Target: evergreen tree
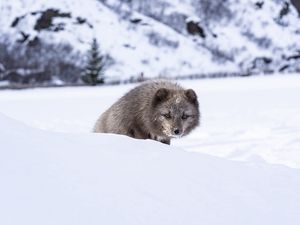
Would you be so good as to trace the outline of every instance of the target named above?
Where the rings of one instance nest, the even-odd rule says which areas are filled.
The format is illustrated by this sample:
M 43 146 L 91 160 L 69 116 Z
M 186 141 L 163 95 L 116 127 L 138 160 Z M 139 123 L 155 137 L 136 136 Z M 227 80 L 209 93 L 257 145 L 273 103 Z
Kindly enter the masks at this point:
M 85 68 L 84 74 L 82 78 L 82 80 L 86 83 L 90 85 L 95 85 L 104 83 L 103 75 L 104 67 L 104 56 L 101 54 L 97 40 L 94 38 L 91 45 L 91 49 L 88 52 L 88 57 L 87 64 Z

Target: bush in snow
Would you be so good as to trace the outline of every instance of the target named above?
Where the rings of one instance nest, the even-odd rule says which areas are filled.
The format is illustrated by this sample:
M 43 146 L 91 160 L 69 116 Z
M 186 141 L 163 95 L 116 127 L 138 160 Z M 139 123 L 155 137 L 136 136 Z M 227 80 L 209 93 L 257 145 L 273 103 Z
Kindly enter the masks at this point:
M 220 0 L 213 0 L 215 1 L 207 0 L 193 0 L 192 4 L 195 8 L 197 15 L 203 21 L 206 26 L 212 21 L 219 21 L 223 19 L 228 19 L 232 17 L 233 15 L 228 4 L 228 1 Z
M 4 74 L 5 70 L 4 66 L 0 63 L 0 81 L 2 79 Z
M 4 39 L 0 40 L 0 61 L 6 69 L 6 79 L 11 80 L 8 74 L 14 74 L 10 72 L 25 70 L 23 71 L 39 71 L 39 78 L 34 80 L 30 79 L 32 84 L 50 83 L 54 78 L 60 80 L 64 83 L 77 83 L 80 77 L 81 70 L 79 54 L 74 52 L 72 47 L 67 44 L 50 44 L 45 42 L 38 38 L 37 37 L 35 44 L 31 45 L 24 43 L 18 43 L 18 42 L 11 44 L 8 39 Z M 32 76 L 36 73 L 25 72 L 23 76 Z M 28 79 L 24 77 L 24 79 L 18 79 L 18 83 L 23 84 L 23 81 Z
M 147 34 L 147 35 L 149 38 L 149 42 L 153 45 L 159 47 L 167 46 L 171 48 L 176 48 L 180 45 L 179 44 L 177 40 L 172 40 L 169 38 L 165 37 L 158 33 L 153 31 L 152 31 Z

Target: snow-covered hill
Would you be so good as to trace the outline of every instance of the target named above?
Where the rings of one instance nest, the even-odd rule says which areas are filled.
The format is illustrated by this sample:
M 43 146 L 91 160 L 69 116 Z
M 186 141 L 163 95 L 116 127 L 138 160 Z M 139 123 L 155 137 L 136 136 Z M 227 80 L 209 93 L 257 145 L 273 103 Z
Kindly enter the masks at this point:
M 35 45 L 40 41 L 51 43 L 68 43 L 77 51 L 85 53 L 94 37 L 99 40 L 103 52 L 109 54 L 113 61 L 106 71 L 106 75 L 118 79 L 126 79 L 132 76 L 139 76 L 142 72 L 146 77 L 161 76 L 172 76 L 224 72 L 246 72 L 250 70 L 254 72 L 290 71 L 299 70 L 300 40 L 300 21 L 296 11 L 289 1 L 261 1 L 245 0 L 212 1 L 196 0 L 174 1 L 166 0 L 144 1 L 130 1 L 126 2 L 115 0 L 104 1 L 90 0 L 55 0 L 51 1 L 35 0 L 0 1 L 0 40 L 4 40 L 11 45 L 17 42 L 30 46 Z M 82 64 L 82 58 L 77 58 Z M 1 62 L 5 67 L 5 62 Z
M 179 34 L 169 27 L 150 18 L 139 14 L 134 14 L 128 18 L 120 18 L 116 12 L 95 0 L 79 1 L 81 0 L 72 0 L 54 1 L 18 0 L 13 2 L 1 2 L 1 17 L 6 19 L 0 21 L 1 33 L 9 33 L 12 43 L 22 38 L 21 31 L 30 36 L 24 42 L 29 43 L 37 38 L 51 42 L 63 42 L 71 44 L 75 49 L 85 52 L 88 48 L 94 36 L 99 40 L 102 49 L 113 57 L 115 64 L 107 72 L 108 75 L 124 75 L 123 79 L 133 75 L 138 75 L 143 72 L 147 76 L 153 76 L 191 73 L 194 68 L 195 72 L 221 71 L 221 67 L 211 61 L 211 55 L 209 51 L 198 46 L 191 40 Z M 53 18 L 52 25 L 47 27 L 43 24 L 39 26 L 38 20 L 47 13 L 57 14 Z M 140 19 L 143 21 L 137 24 L 130 21 L 134 19 Z M 230 63 L 228 63 L 231 69 L 236 68 Z M 202 57 L 195 57 L 198 55 Z
M 124 136 L 97 134 L 66 134 L 43 131 L 28 127 L 0 114 L 0 128 L 0 177 L 1 181 L 0 190 L 0 224 L 22 225 L 64 225 L 68 224 L 77 225 L 115 224 L 134 225 L 158 224 L 167 225 L 197 224 L 232 225 L 256 225 L 265 224 L 280 225 L 284 224 L 298 225 L 300 217 L 299 213 L 300 203 L 300 170 L 263 164 L 239 163 L 197 153 L 189 153 L 157 142 L 136 140 Z

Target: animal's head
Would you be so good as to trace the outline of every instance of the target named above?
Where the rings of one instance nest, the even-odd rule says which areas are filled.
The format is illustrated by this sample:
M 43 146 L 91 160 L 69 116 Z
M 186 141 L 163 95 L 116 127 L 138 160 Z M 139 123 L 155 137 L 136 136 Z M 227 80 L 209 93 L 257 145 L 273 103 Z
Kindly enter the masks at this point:
M 196 93 L 192 89 L 184 90 L 176 90 L 161 88 L 156 92 L 154 97 L 152 101 L 152 108 L 151 112 L 152 122 L 153 127 L 160 135 L 170 137 L 170 138 L 179 137 L 183 136 L 187 134 L 199 124 L 199 106 Z

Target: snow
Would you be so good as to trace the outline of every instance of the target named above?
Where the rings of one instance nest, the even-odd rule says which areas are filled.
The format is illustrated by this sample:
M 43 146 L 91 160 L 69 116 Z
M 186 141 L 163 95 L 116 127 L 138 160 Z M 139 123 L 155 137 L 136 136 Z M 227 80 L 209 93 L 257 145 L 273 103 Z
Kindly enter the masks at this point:
M 299 115 L 300 111 L 300 104 L 299 100 L 300 92 L 300 78 L 298 74 L 294 76 L 285 76 L 251 77 L 240 79 L 237 78 L 233 79 L 193 82 L 186 85 L 197 90 L 199 95 L 202 114 L 201 127 L 195 132 L 184 139 L 177 141 L 176 145 L 192 151 L 201 152 L 235 160 L 258 161 L 263 161 L 285 165 L 291 167 L 300 168 L 300 119 Z
M 10 119 L 1 114 L 0 119 L 1 126 L 0 135 L 1 144 L 0 157 L 0 175 L 1 179 L 0 194 L 1 224 L 22 224 L 26 225 L 45 224 L 71 224 L 75 225 L 96 224 L 173 224 L 257 224 L 282 224 L 297 225 L 299 220 L 300 196 L 299 192 L 300 182 L 299 170 L 264 164 L 238 163 L 198 153 L 191 153 L 150 140 L 135 140 L 121 135 L 77 134 L 66 134 L 40 130 L 26 126 L 19 122 Z
M 194 88 L 199 97 L 202 115 L 201 126 L 188 137 L 176 140 L 169 146 L 150 140 L 138 140 L 120 135 L 91 133 L 91 129 L 99 114 L 134 85 L 93 87 L 55 88 L 24 90 L 6 90 L 0 92 L 0 180 L 0 224 L 25 225 L 55 224 L 59 225 L 128 224 L 132 225 L 153 224 L 173 225 L 180 224 L 225 224 L 238 225 L 281 224 L 298 225 L 300 218 L 300 153 L 300 105 L 298 100 L 300 92 L 300 75 L 272 76 L 189 81 L 179 82 L 186 87 Z
M 94 0 L 87 0 L 83 5 L 81 0 L 47 1 L 25 0 L 15 0 L 13 4 L 10 2 L 1 2 L 0 9 L 3 11 L 2 16 L 6 16 L 10 19 L 0 21 L 0 30 L 4 33 L 10 34 L 10 39 L 16 41 L 19 36 L 19 32 L 23 31 L 31 36 L 31 40 L 37 35 L 44 40 L 56 43 L 67 43 L 74 47 L 74 49 L 84 53 L 89 49 L 92 39 L 96 37 L 100 44 L 101 50 L 104 54 L 108 54 L 112 56 L 115 62 L 113 66 L 109 67 L 106 71 L 106 76 L 110 77 L 117 76 L 119 80 L 127 79 L 132 76 L 136 76 L 143 72 L 147 78 L 161 75 L 168 76 L 175 76 L 179 74 L 186 74 L 208 72 L 224 71 L 224 65 L 219 65 L 211 61 L 211 53 L 207 50 L 200 47 L 192 41 L 179 34 L 169 27 L 150 18 L 136 13 L 132 15 L 138 17 L 147 25 L 140 26 L 134 25 L 127 20 L 121 18 L 114 12 L 98 1 Z M 71 12 L 72 18 L 55 18 L 53 23 L 58 24 L 63 21 L 66 25 L 65 30 L 58 32 L 50 32 L 46 30 L 38 33 L 34 28 L 35 22 L 40 15 L 31 15 L 30 12 L 45 10 L 50 8 L 58 9 L 62 12 Z M 152 33 L 159 36 L 159 41 L 163 39 L 177 44 L 176 48 L 167 45 L 159 46 L 152 45 L 149 37 Z M 74 22 L 76 17 L 86 18 L 88 23 L 94 27 L 92 28 L 86 25 L 79 25 Z M 11 25 L 15 18 L 25 15 L 15 30 Z M 231 63 L 227 63 L 227 69 L 235 72 L 238 68 Z M 200 53 L 201 57 L 189 57 L 199 55 Z
M 179 81 L 184 87 L 193 88 L 199 95 L 201 116 L 201 126 L 187 137 L 173 141 L 174 145 L 189 151 L 200 152 L 233 160 L 248 161 L 264 161 L 300 169 L 300 156 L 299 152 L 300 146 L 300 104 L 298 100 L 300 93 L 300 75 L 278 75 L 276 76 L 263 76 L 207 80 Z M 95 121 L 102 112 L 127 91 L 136 85 L 94 87 L 54 88 L 12 91 L 8 90 L 0 92 L 0 112 L 34 127 L 46 130 L 70 133 L 87 133 L 91 131 Z
M 200 24 L 207 35 L 206 39 L 199 38 L 188 35 L 184 22 L 179 29 L 176 20 L 167 25 L 159 20 L 163 18 L 168 18 L 175 13 L 178 17 L 179 23 L 181 17 L 192 18 L 200 18 L 191 0 L 183 1 L 172 1 L 168 0 L 160 1 L 156 10 L 165 11 L 161 18 L 153 19 L 135 11 L 128 13 L 128 7 L 117 0 L 106 1 L 106 5 L 97 0 L 86 0 L 83 5 L 82 0 L 54 0 L 50 1 L 24 0 L 15 0 L 13 1 L 0 1 L 0 8 L 1 16 L 6 19 L 0 20 L 0 39 L 8 39 L 11 45 L 20 38 L 20 31 L 30 35 L 28 40 L 32 40 L 37 37 L 46 42 L 55 43 L 68 43 L 77 51 L 85 54 L 93 38 L 97 38 L 103 53 L 108 54 L 114 59 L 114 63 L 106 71 L 106 76 L 124 80 L 128 79 L 132 76 L 136 77 L 143 72 L 146 77 L 152 77 L 165 76 L 169 77 L 208 73 L 229 72 L 239 72 L 244 69 L 239 66 L 245 62 L 247 68 L 256 57 L 267 57 L 272 59 L 272 70 L 277 71 L 290 62 L 278 62 L 288 56 L 295 54 L 299 46 L 299 19 L 296 9 L 290 5 L 288 14 L 280 21 L 283 25 L 278 24 L 278 17 L 284 3 L 279 1 L 266 1 L 261 9 L 257 9 L 253 0 L 229 0 L 227 6 L 233 15 L 231 19 L 214 21 L 213 16 Z M 64 30 L 57 32 L 46 30 L 37 31 L 33 28 L 41 14 L 34 14 L 48 9 L 57 9 L 62 12 L 71 14 L 71 18 L 54 18 L 52 23 L 57 24 L 64 23 Z M 129 21 L 133 18 L 143 19 L 140 24 L 134 24 Z M 11 26 L 17 17 L 22 17 L 16 27 Z M 76 18 L 85 18 L 87 23 L 78 24 Z M 116 11 L 117 5 L 121 6 L 121 12 Z M 149 8 L 156 5 L 149 2 Z M 115 6 L 115 11 L 111 9 Z

